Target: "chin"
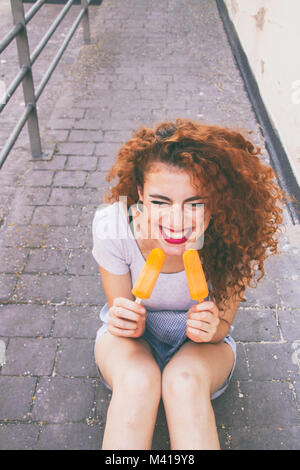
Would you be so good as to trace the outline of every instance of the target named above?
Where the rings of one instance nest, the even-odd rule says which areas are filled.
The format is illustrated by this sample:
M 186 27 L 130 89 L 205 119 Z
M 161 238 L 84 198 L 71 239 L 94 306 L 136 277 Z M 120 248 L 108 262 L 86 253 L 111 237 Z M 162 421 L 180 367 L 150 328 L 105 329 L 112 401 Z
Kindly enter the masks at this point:
M 175 256 L 181 256 L 186 249 L 188 244 L 186 243 L 174 245 L 166 242 L 164 240 L 160 240 L 160 245 L 166 255 Z

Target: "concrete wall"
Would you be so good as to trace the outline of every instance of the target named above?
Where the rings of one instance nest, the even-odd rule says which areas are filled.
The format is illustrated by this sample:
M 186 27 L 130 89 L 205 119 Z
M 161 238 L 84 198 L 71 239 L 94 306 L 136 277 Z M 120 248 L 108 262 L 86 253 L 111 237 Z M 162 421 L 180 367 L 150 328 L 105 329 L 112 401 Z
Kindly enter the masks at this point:
M 259 87 L 262 98 L 284 146 L 295 175 L 300 185 L 300 0 L 225 0 L 229 15 L 233 22 Z

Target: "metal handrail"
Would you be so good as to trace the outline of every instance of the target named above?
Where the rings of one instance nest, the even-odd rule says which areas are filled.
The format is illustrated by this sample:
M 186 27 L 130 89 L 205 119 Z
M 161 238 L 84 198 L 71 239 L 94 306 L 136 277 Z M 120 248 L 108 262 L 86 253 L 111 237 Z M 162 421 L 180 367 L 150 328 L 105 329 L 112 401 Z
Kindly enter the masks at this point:
M 15 78 L 11 83 L 6 92 L 5 98 L 4 102 L 0 104 L 0 113 L 8 103 L 13 94 L 16 90 L 29 70 L 29 67 L 25 66 L 23 66 L 21 70 L 20 70 Z
M 52 25 L 47 32 L 29 58 L 32 66 L 46 45 L 48 41 L 52 36 L 66 14 L 67 14 L 73 3 L 73 1 L 69 0 L 67 4 L 65 6 Z
M 14 26 L 14 27 L 4 38 L 1 42 L 0 47 L 0 54 L 2 53 L 11 42 L 19 33 L 23 28 L 24 27 L 22 23 L 19 23 Z
M 21 117 L 15 127 L 13 131 L 7 140 L 5 145 L 1 153 L 1 156 L 5 154 L 5 157 L 2 164 L 1 160 L 0 162 L 1 167 L 17 139 L 19 135 L 27 121 L 30 114 L 34 109 L 34 105 L 30 102 L 26 107 Z
M 24 27 L 23 23 L 17 23 L 1 42 L 0 49 L 0 55 L 10 43 L 18 34 Z M 30 10 L 26 13 L 25 18 L 25 25 L 30 21 L 40 8 L 46 1 L 47 0 L 38 0 Z
M 39 86 L 36 92 L 36 101 L 38 100 L 43 90 L 50 78 L 55 68 L 68 44 L 72 38 L 73 35 L 85 13 L 85 10 L 82 10 L 79 14 L 74 23 L 70 31 L 66 37 L 62 45 L 53 60 Z
M 102 0 L 71 0 L 67 1 L 59 0 L 37 0 L 25 15 L 23 3 L 31 3 L 35 0 L 11 0 L 11 7 L 14 23 L 13 27 L 0 43 L 0 54 L 4 51 L 7 46 L 16 38 L 20 69 L 15 77 L 8 87 L 0 105 L 0 112 L 2 112 L 18 87 L 22 82 L 25 105 L 25 108 L 20 118 L 12 132 L 8 138 L 0 154 L 0 170 L 3 165 L 9 153 L 26 123 L 28 124 L 28 128 L 32 159 L 37 160 L 44 160 L 50 157 L 42 150 L 36 104 L 63 54 L 81 21 L 83 22 L 83 27 L 84 43 L 90 43 L 89 14 L 88 6 L 93 5 L 101 5 Z M 35 62 L 61 22 L 68 12 L 73 4 L 81 4 L 81 10 L 62 44 L 42 79 L 36 91 L 35 92 L 32 72 L 32 66 Z M 26 26 L 38 11 L 45 3 L 60 3 L 65 5 L 60 13 L 30 56 L 30 53 Z
M 41 7 L 42 5 L 46 3 L 46 0 L 39 0 L 35 2 L 35 3 L 30 10 L 26 13 L 25 18 L 25 24 L 27 24 L 33 17 L 38 11 Z M 24 0 L 23 3 L 26 3 Z

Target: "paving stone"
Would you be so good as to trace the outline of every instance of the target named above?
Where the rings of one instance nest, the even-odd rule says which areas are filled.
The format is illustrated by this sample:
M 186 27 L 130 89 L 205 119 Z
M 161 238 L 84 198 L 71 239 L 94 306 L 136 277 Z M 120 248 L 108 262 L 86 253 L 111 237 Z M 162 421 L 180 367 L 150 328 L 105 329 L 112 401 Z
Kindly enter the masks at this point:
M 248 287 L 244 295 L 246 302 L 242 305 L 245 307 L 252 306 L 275 308 L 275 306 L 281 304 L 281 300 L 277 292 L 275 283 L 273 280 L 264 278 L 258 284 L 256 288 Z
M 294 276 L 299 276 L 300 272 L 300 262 L 297 257 L 290 253 L 281 253 L 278 255 L 272 256 L 266 261 L 267 273 L 268 277 L 278 279 L 291 278 Z
M 88 234 L 85 227 L 75 226 L 76 225 L 67 227 L 62 225 L 62 226 L 51 227 L 44 242 L 44 246 L 49 248 L 66 249 L 70 249 L 72 248 L 77 249 L 84 248 L 88 249 L 91 244 L 90 235 L 90 231 Z
M 0 424 L 0 450 L 30 450 L 34 449 L 39 433 L 39 426 L 36 424 L 12 423 Z
M 60 344 L 57 356 L 56 370 L 57 374 L 64 376 L 87 377 L 98 377 L 97 367 L 94 358 L 94 340 L 84 339 L 63 338 L 60 342 Z
M 96 171 L 90 174 L 89 174 L 86 182 L 86 186 L 91 187 L 98 188 L 99 191 L 102 190 L 107 187 L 108 189 L 108 184 L 109 184 L 106 180 L 106 173 L 103 171 Z M 102 158 L 100 164 L 100 168 L 102 166 L 102 162 Z M 100 196 L 99 199 L 100 201 Z
M 28 154 L 29 142 L 28 136 L 23 134 L 23 139 L 22 146 L 18 145 L 17 141 L 11 152 L 10 158 L 7 158 L 1 170 L 3 169 L 7 172 L 15 172 L 18 178 L 22 179 L 23 175 L 26 170 L 26 163 L 24 164 L 28 158 Z M 9 134 L 6 130 L 6 140 Z
M 16 276 L 7 274 L 0 274 L 0 301 L 3 302 L 7 301 L 12 295 L 15 288 L 16 282 Z
M 58 206 L 56 205 L 74 206 L 76 203 L 76 206 L 86 205 L 90 204 L 94 197 L 95 191 L 91 188 L 77 188 L 71 187 L 67 188 L 57 187 L 53 187 L 52 190 L 51 195 L 49 199 L 48 205 Z
M 237 345 L 237 359 L 235 369 L 233 373 L 232 379 L 237 381 L 238 380 L 248 380 L 250 379 L 248 362 L 244 347 L 245 345 L 237 342 L 236 347 Z
M 133 90 L 137 88 L 137 83 L 135 80 L 131 80 L 130 77 L 119 75 L 119 77 L 114 79 L 111 84 L 111 90 L 117 89 L 128 90 Z M 138 88 L 140 89 L 140 85 Z
M 20 248 L 20 247 L 16 248 L 8 247 L 2 247 L 0 253 L 0 272 L 12 273 L 13 272 L 21 272 L 24 268 L 29 251 L 29 249 Z
M 106 422 L 107 414 L 108 407 L 111 399 L 112 392 L 105 386 L 100 378 L 97 379 L 95 379 L 95 418 L 99 423 L 104 430 Z M 102 444 L 103 432 L 101 438 L 101 442 Z
M 84 303 L 103 305 L 106 301 L 104 291 L 102 285 L 100 281 L 100 275 L 94 276 L 96 275 L 91 276 L 85 275 L 87 276 L 80 276 L 72 277 L 71 281 L 70 292 L 70 302 L 79 304 Z
M 61 226 L 70 225 L 77 225 L 79 219 L 80 213 L 80 209 L 75 207 L 66 207 L 58 206 L 53 212 L 53 207 L 47 206 L 40 206 L 35 208 L 35 212 L 32 219 L 32 224 L 38 224 L 36 223 L 51 225 L 63 225 Z
M 68 271 L 70 274 L 85 275 L 92 275 L 98 273 L 98 267 L 94 261 L 93 256 L 90 251 L 76 250 L 71 250 L 70 257 L 68 267 Z
M 65 90 L 65 92 L 64 94 L 60 96 L 56 102 L 56 107 L 61 108 L 70 108 L 72 105 L 72 98 L 70 90 Z
M 80 187 L 84 186 L 86 178 L 86 172 L 84 171 L 72 171 L 60 170 L 56 172 L 54 179 L 54 186 L 69 186 Z
M 49 230 L 48 224 L 38 224 L 32 225 L 30 224 L 25 226 L 17 224 L 13 224 L 9 225 L 6 225 L 1 232 L 3 245 L 9 247 L 41 247 L 44 243 Z
M 118 142 L 116 143 L 124 142 L 124 143 L 128 141 L 132 136 L 132 132 L 131 131 L 123 130 L 105 130 L 104 135 L 104 139 L 102 139 L 106 142 L 111 143 Z
M 154 450 L 170 450 L 170 440 L 168 428 L 166 418 L 165 412 L 163 404 L 161 399 L 159 406 L 156 423 L 153 435 L 152 443 L 152 447 L 150 447 Z
M 73 106 L 81 108 L 94 108 L 96 111 L 97 118 L 101 114 L 101 110 L 109 107 L 111 101 L 108 96 L 104 95 L 102 95 L 101 99 L 93 98 L 94 99 L 89 99 L 85 98 L 82 96 L 74 101 Z
M 100 437 L 103 430 L 99 424 L 91 424 L 87 423 L 76 423 L 54 424 L 48 424 L 41 426 L 40 436 L 34 449 L 41 450 L 101 450 L 100 446 L 102 441 Z
M 50 334 L 51 328 L 54 318 L 54 307 L 44 305 L 26 304 L 28 305 L 20 304 L 9 304 L 5 305 L 0 305 L 0 314 L 1 318 L 0 335 L 3 336 L 20 336 L 24 337 L 29 336 L 33 337 L 38 336 L 47 336 Z
M 68 142 L 66 143 L 59 143 L 58 146 L 58 150 L 59 154 L 64 155 L 93 155 L 95 147 L 95 143 L 85 143 L 87 142 L 81 143 Z
M 280 303 L 286 307 L 295 308 L 299 308 L 300 302 L 300 298 L 299 279 L 295 280 L 287 280 L 283 279 L 280 283 L 279 288 L 280 293 L 283 301 Z
M 300 378 L 298 374 L 298 378 L 297 376 L 296 380 L 293 380 L 293 384 L 295 388 L 295 395 L 296 393 L 295 399 L 298 407 L 299 409 L 300 401 Z M 298 348 L 298 352 L 297 356 L 298 360 L 300 356 L 300 352 Z
M 82 211 L 86 210 L 90 210 L 92 207 L 93 206 L 99 205 L 99 201 L 101 204 L 102 200 L 101 192 L 107 191 L 108 189 L 108 185 L 107 187 L 95 188 L 91 188 L 90 193 L 90 199 L 89 206 L 84 207 L 83 206 Z M 85 189 L 88 191 L 90 190 L 86 187 Z
M 269 426 L 249 427 L 231 429 L 227 432 L 230 436 L 230 450 L 299 450 L 300 448 L 298 436 L 299 436 L 300 428 L 299 426 L 273 425 L 267 425 Z
M 139 82 L 138 85 L 140 89 L 150 89 L 159 90 L 159 89 L 163 90 L 170 89 L 173 83 L 173 75 L 169 74 L 167 75 L 159 74 L 159 75 L 152 76 L 154 75 L 149 76 L 145 76 L 143 81 Z M 197 82 L 198 78 L 194 77 L 197 79 L 195 80 L 191 80 L 191 81 L 187 87 L 187 91 L 191 89 L 191 85 L 193 87 L 195 86 L 195 82 Z M 181 83 L 181 87 L 185 86 L 185 82 Z M 158 41 L 160 45 L 161 40 L 160 37 Z
M 0 182 L 1 188 L 8 187 L 6 188 L 17 185 L 18 181 L 20 180 L 20 176 L 16 173 L 13 171 L 6 170 L 3 168 L 1 169 L 0 178 Z
M 299 309 L 297 310 L 292 310 L 289 309 L 285 310 L 279 310 L 278 314 L 280 326 L 284 340 L 288 341 L 299 340 L 300 336 L 300 313 Z
M 43 161 L 31 161 L 30 164 L 32 169 L 36 170 L 45 170 L 43 169 L 54 170 L 62 169 L 64 168 L 67 157 L 62 155 L 54 155 L 52 159 L 51 160 Z
M 12 183 L 12 186 L 6 185 L 6 182 L 4 178 L 4 183 L 2 184 L 1 191 L 1 196 L 5 198 L 6 197 L 13 198 L 15 194 L 15 190 L 14 186 L 18 186 L 18 182 L 14 183 Z M 8 177 L 7 180 L 9 180 Z M 1 185 L 1 181 L 0 183 Z
M 66 300 L 69 288 L 69 281 L 67 277 L 62 277 L 59 275 L 42 274 L 40 275 L 24 274 L 19 278 L 17 286 L 13 295 L 13 300 L 18 301 L 50 302 L 54 302 L 58 303 Z
M 28 205 L 36 206 L 39 205 L 46 205 L 51 191 L 51 187 L 44 187 L 28 186 L 23 188 L 18 189 L 16 195 L 21 197 L 22 196 L 23 201 Z
M 95 339 L 96 335 L 96 332 L 102 323 L 99 318 L 101 306 L 87 306 L 65 305 L 57 307 L 57 312 L 55 318 L 55 323 L 53 331 L 53 337 L 76 338 L 84 338 Z
M 79 422 L 84 420 L 89 417 L 91 412 L 94 396 L 93 384 L 91 379 L 52 377 L 42 377 L 38 384 L 32 412 L 32 419 L 36 421 L 45 421 L 49 423 L 62 423 Z
M 77 121 L 76 121 L 74 125 L 74 128 L 78 129 L 87 130 L 101 130 L 101 121 L 98 119 L 81 119 Z M 79 108 L 74 108 L 77 109 Z
M 101 118 L 102 125 L 101 123 L 102 128 L 111 129 L 128 130 L 126 131 L 132 132 L 132 131 L 136 125 L 145 125 L 145 121 L 141 118 L 138 124 L 133 122 L 126 119 L 126 113 L 118 112 L 113 110 L 109 112 L 107 111 L 103 111 L 102 120 Z M 99 115 L 99 111 L 94 109 L 87 109 L 86 116 L 92 120 L 99 122 L 97 119 Z
M 73 127 L 74 123 L 74 119 L 68 119 L 58 118 L 52 117 L 48 124 L 48 128 L 51 129 L 67 129 L 67 130 Z
M 30 411 L 33 396 L 36 384 L 36 378 L 30 377 L 11 377 L 0 375 L 0 382 L 1 393 L 0 404 L 0 420 L 6 422 L 6 420 L 18 420 L 27 421 L 27 415 Z
M 105 157 L 114 157 L 117 153 L 118 150 L 120 146 L 120 142 L 116 142 L 112 143 L 102 142 L 103 143 L 98 143 L 96 146 L 95 154 L 98 156 Z
M 294 351 L 291 343 L 281 344 L 283 343 L 249 343 L 245 345 L 245 349 L 249 365 L 249 371 L 250 377 L 254 380 L 261 380 L 286 379 L 300 372 L 300 367 L 292 362 L 292 356 Z
M 87 170 L 92 171 L 96 170 L 98 161 L 98 157 L 89 157 L 88 159 L 85 157 L 70 156 L 72 157 L 68 157 L 68 158 L 65 169 L 68 170 Z
M 213 400 L 212 403 L 215 415 L 216 423 L 218 427 L 226 426 L 233 427 L 242 426 L 247 424 L 247 409 L 245 405 L 245 395 L 241 390 L 244 383 L 249 383 L 232 380 L 229 385 L 225 392 L 219 397 Z
M 68 130 L 60 130 L 56 129 L 50 130 L 48 128 L 47 132 L 47 136 L 48 140 L 53 141 L 56 143 L 59 142 L 65 142 L 69 139 L 68 138 L 70 131 Z M 43 138 L 43 135 L 40 136 Z
M 245 341 L 280 341 L 280 334 L 277 322 L 275 309 L 253 308 L 240 308 L 237 313 L 234 320 L 234 331 L 233 335 L 236 340 Z
M 26 186 L 50 186 L 52 182 L 54 173 L 54 171 L 48 170 L 40 170 L 36 169 L 36 170 L 29 173 L 28 173 L 24 179 L 23 184 Z
M 80 225 L 82 226 L 86 226 L 89 232 L 91 230 L 93 218 L 96 211 L 96 207 L 88 206 L 90 207 L 83 207 L 80 221 Z M 100 205 L 101 204 L 101 200 L 99 197 L 96 201 L 96 204 Z
M 73 107 L 65 108 L 57 107 L 56 109 L 55 107 L 51 115 L 51 119 L 59 118 L 63 119 L 70 118 L 74 118 L 75 120 L 74 124 L 75 124 L 77 119 L 80 119 L 84 117 L 85 111 L 84 109 L 79 109 L 75 108 L 75 110 Z M 71 122 L 72 126 L 73 124 L 73 119 Z M 69 125 L 68 128 L 69 130 Z
M 109 115 L 110 117 L 111 110 L 103 106 L 99 107 L 101 108 L 85 108 L 85 115 L 84 117 L 86 120 L 97 121 L 100 125 L 102 130 L 102 126 L 103 122 L 105 122 Z M 94 129 L 91 127 L 89 127 L 89 129 Z M 74 105 L 75 107 L 75 102 Z
M 19 205 L 14 205 L 12 212 L 8 214 L 6 220 L 7 224 L 29 224 L 31 221 L 33 216 L 34 208 L 33 206 L 24 205 L 18 204 Z
M 101 131 L 97 130 L 98 131 L 92 130 L 72 130 L 69 137 L 69 141 L 72 142 L 97 142 L 101 141 L 103 137 L 103 133 Z
M 273 425 L 279 426 L 290 425 L 300 425 L 299 413 L 294 399 L 291 385 L 287 382 L 271 381 L 267 382 L 259 381 L 240 382 L 240 388 L 244 396 L 243 399 L 245 414 L 247 418 L 245 424 L 250 426 Z
M 220 444 L 221 450 L 228 450 L 230 445 L 230 441 L 231 437 L 224 427 L 217 427 L 217 430 Z
M 110 158 L 104 157 L 100 157 L 98 161 L 98 167 L 97 169 L 103 172 L 107 172 L 106 173 L 110 170 L 113 165 L 114 161 L 113 163 Z M 113 153 L 112 156 L 113 157 L 114 157 Z
M 54 274 L 63 273 L 66 271 L 69 255 L 69 250 L 60 250 L 56 251 L 51 249 L 35 249 L 30 251 L 26 267 L 23 272 L 40 273 L 40 272 Z
M 57 345 L 57 340 L 50 338 L 11 338 L 6 353 L 6 362 L 2 369 L 2 374 L 7 375 L 31 375 L 35 376 L 40 375 L 50 375 L 53 367 L 53 363 Z

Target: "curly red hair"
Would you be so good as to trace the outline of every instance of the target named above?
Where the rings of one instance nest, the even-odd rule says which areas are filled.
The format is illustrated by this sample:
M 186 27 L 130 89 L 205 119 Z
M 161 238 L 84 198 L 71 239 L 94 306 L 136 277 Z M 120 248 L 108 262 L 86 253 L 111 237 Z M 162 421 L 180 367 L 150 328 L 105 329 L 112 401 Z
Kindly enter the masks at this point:
M 106 179 L 110 182 L 117 176 L 118 182 L 103 196 L 105 202 L 118 201 L 120 196 L 126 196 L 128 207 L 138 201 L 137 185 L 143 188 L 146 174 L 156 162 L 165 163 L 188 172 L 195 187 L 199 184 L 204 185 L 209 198 L 208 204 L 212 217 L 205 234 L 205 241 L 201 253 L 205 272 L 213 287 L 213 296 L 218 306 L 224 305 L 231 296 L 237 294 L 242 301 L 241 294 L 248 285 L 255 287 L 264 274 L 264 261 L 269 255 L 278 253 L 278 241 L 282 219 L 282 207 L 286 195 L 278 186 L 273 169 L 263 163 L 259 157 L 261 153 L 260 147 L 256 147 L 238 131 L 228 128 L 202 124 L 188 119 L 178 119 L 174 122 L 165 121 L 158 124 L 153 128 L 143 127 L 134 132 L 133 137 L 119 149 L 117 160 L 108 173 Z M 258 270 L 261 275 L 255 279 Z M 254 285 L 249 284 L 254 279 Z

